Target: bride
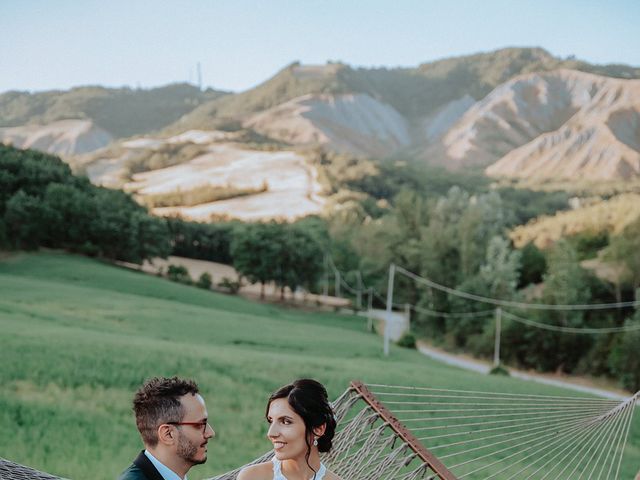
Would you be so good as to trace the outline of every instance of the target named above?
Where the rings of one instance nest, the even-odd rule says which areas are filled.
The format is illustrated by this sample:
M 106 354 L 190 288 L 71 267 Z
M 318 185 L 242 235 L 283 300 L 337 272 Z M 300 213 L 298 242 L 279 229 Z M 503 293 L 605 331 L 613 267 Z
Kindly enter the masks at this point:
M 320 460 L 319 452 L 329 452 L 331 448 L 336 426 L 336 421 L 324 386 L 315 380 L 307 379 L 300 379 L 288 385 L 283 386 L 271 395 L 267 404 L 266 418 L 269 425 L 267 436 L 273 445 L 274 453 L 272 461 L 245 467 L 238 475 L 237 480 L 341 480 L 337 475 L 326 469 Z

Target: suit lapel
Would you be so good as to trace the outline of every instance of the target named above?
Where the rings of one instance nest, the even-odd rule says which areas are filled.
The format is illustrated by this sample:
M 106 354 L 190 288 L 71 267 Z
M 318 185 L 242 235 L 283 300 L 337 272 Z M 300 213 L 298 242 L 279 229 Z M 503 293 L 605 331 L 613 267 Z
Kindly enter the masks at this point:
M 143 450 L 133 462 L 142 471 L 149 480 L 164 480 L 164 479 L 152 463 L 144 453 Z

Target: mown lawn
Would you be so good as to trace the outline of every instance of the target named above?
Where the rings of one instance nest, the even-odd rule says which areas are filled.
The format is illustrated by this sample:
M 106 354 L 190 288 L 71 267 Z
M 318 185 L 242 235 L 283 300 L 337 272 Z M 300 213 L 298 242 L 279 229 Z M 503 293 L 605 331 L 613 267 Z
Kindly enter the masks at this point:
M 414 351 L 393 347 L 389 358 L 383 358 L 380 338 L 366 332 L 364 318 L 323 313 L 308 313 L 249 302 L 242 299 L 199 290 L 80 257 L 51 253 L 11 255 L 0 260 L 0 429 L 0 456 L 73 479 L 113 479 L 128 465 L 141 446 L 130 409 L 132 394 L 145 378 L 156 375 L 182 375 L 198 380 L 218 436 L 209 449 L 209 463 L 191 471 L 190 479 L 206 478 L 239 466 L 267 450 L 264 402 L 271 390 L 300 376 L 311 376 L 325 383 L 333 399 L 343 392 L 352 378 L 367 382 L 524 393 L 572 393 L 503 377 L 487 377 L 436 363 Z M 632 478 L 640 464 L 640 416 L 636 413 L 621 478 Z

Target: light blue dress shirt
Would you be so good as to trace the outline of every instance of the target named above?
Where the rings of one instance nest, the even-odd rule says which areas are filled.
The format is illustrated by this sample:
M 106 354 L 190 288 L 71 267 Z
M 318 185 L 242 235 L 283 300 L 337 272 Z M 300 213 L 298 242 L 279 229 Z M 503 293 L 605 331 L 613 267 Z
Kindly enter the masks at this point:
M 147 457 L 152 463 L 158 471 L 162 477 L 166 480 L 187 480 L 186 476 L 182 479 L 180 476 L 170 469 L 163 464 L 149 452 L 145 449 L 144 453 Z

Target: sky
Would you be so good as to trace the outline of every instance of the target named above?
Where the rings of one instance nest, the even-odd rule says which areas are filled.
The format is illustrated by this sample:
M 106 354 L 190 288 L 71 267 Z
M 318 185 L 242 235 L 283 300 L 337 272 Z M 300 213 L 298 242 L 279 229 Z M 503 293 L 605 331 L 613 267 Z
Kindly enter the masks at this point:
M 622 63 L 640 67 L 640 0 L 480 0 L 474 1 L 388 0 L 165 0 L 0 0 L 0 92 L 11 90 L 42 91 L 84 85 L 124 86 L 147 88 L 179 82 L 197 83 L 197 64 L 201 67 L 202 85 L 220 90 L 241 91 L 261 83 L 295 60 L 308 64 L 323 64 L 330 60 L 365 67 L 410 67 L 442 58 L 495 50 L 512 46 L 539 46 L 560 57 L 572 55 L 592 63 Z

